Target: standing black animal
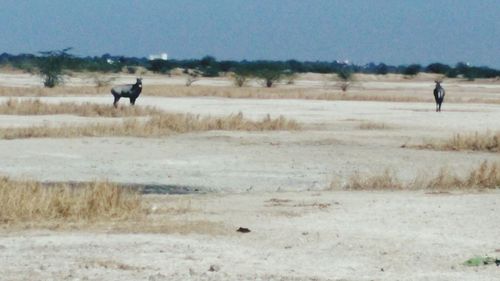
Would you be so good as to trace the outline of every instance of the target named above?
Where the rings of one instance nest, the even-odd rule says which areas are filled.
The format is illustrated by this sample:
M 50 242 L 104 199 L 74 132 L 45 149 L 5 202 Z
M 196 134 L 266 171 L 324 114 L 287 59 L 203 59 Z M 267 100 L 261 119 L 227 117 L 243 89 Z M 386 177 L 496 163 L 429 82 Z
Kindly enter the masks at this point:
M 436 112 L 440 112 L 441 110 L 441 104 L 443 103 L 445 95 L 445 91 L 443 87 L 440 85 L 441 81 L 435 81 L 436 85 L 434 91 L 434 95 L 436 103 Z
M 131 84 L 118 86 L 112 88 L 111 91 L 114 97 L 114 101 L 113 104 L 116 109 L 117 105 L 117 104 L 121 97 L 129 98 L 130 100 L 131 105 L 134 105 L 136 100 L 140 94 L 142 90 L 142 78 L 137 78 L 137 80 L 135 84 Z

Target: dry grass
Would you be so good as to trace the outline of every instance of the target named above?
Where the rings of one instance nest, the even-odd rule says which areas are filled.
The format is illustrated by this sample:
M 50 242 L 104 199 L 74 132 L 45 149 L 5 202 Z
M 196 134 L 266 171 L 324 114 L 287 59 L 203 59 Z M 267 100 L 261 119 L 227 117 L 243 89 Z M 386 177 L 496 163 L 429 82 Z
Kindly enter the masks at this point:
M 389 189 L 398 190 L 403 189 L 403 183 L 398 179 L 394 172 L 389 171 L 391 170 L 386 169 L 382 174 L 378 175 L 372 175 L 366 176 L 362 175 L 358 172 L 354 173 L 349 179 L 347 184 L 346 184 L 345 188 L 351 190 L 384 190 Z
M 29 181 L 14 181 L 4 177 L 0 181 L 0 223 L 5 223 L 29 221 L 48 221 L 52 220 L 69 221 L 100 221 L 129 219 L 143 215 L 145 212 L 142 207 L 141 197 L 137 192 L 130 189 L 122 188 L 115 184 L 107 182 L 94 182 L 75 187 L 65 184 L 58 184 L 54 186 L 45 186 L 37 182 Z
M 123 120 L 114 124 L 104 124 L 96 123 L 80 126 L 67 125 L 57 126 L 51 126 L 47 125 L 15 128 L 0 128 L 0 139 L 7 139 L 30 138 L 44 138 L 53 137 L 57 138 L 86 137 L 123 136 L 140 137 L 157 137 L 169 135 L 176 133 L 183 133 L 214 130 L 262 131 L 275 130 L 300 130 L 299 124 L 293 120 L 289 120 L 281 116 L 277 118 L 272 118 L 268 115 L 261 120 L 257 121 L 248 120 L 244 118 L 242 113 L 225 117 L 200 117 L 199 115 L 162 113 L 151 116 L 146 122 L 138 119 L 129 119 Z
M 400 75 L 374 75 L 356 74 L 358 82 L 351 87 L 348 93 L 344 93 L 332 84 L 332 75 L 325 75 L 308 73 L 297 75 L 294 86 L 287 83 L 280 83 L 278 87 L 270 88 L 258 87 L 254 80 L 249 82 L 247 87 L 241 87 L 231 86 L 231 75 L 215 78 L 203 78 L 204 82 L 212 81 L 216 84 L 210 86 L 196 85 L 189 87 L 180 84 L 184 77 L 182 72 L 176 73 L 172 72 L 173 76 L 168 78 L 165 76 L 148 74 L 146 79 L 151 79 L 151 83 L 147 83 L 143 90 L 143 95 L 148 96 L 178 97 L 197 96 L 209 96 L 235 98 L 284 99 L 350 100 L 409 102 L 434 102 L 431 82 L 440 77 L 435 75 L 421 74 L 409 80 Z M 50 89 L 41 87 L 16 87 L 0 86 L 0 96 L 28 96 L 32 97 L 45 96 L 71 96 L 94 95 L 107 95 L 111 97 L 109 91 L 115 79 L 131 80 L 133 76 L 120 74 L 108 75 L 100 73 L 72 73 L 73 83 Z M 465 82 L 460 79 L 447 79 L 445 87 L 452 95 L 446 98 L 445 102 L 471 103 L 500 103 L 500 100 L 493 98 L 490 94 L 495 94 L 499 91 L 493 87 L 482 87 L 482 85 L 498 85 L 498 79 L 479 79 L 474 82 Z M 371 88 L 369 84 L 373 82 L 384 83 L 391 83 L 386 86 L 378 85 Z M 429 88 L 418 87 L 414 83 L 429 83 Z M 2 72 L 12 73 L 3 68 Z M 482 93 L 488 94 L 484 96 L 479 95 Z M 477 87 L 470 87 L 476 83 Z M 325 79 L 329 83 L 324 83 Z
M 496 163 L 489 164 L 486 160 L 477 167 L 471 170 L 466 177 L 461 177 L 449 171 L 450 169 L 442 168 L 435 177 L 419 175 L 411 182 L 404 182 L 397 177 L 396 173 L 386 169 L 382 174 L 376 175 L 362 175 L 356 173 L 350 177 L 344 188 L 351 190 L 413 190 L 417 189 L 446 190 L 491 189 L 500 188 L 500 166 Z M 332 183 L 332 189 L 338 183 Z
M 107 105 L 103 105 L 92 103 L 77 103 L 71 102 L 53 103 L 55 104 L 42 102 L 37 99 L 9 99 L 1 103 L 0 104 L 0 114 L 9 115 L 42 115 L 69 114 L 90 117 L 120 117 L 143 116 L 162 113 L 161 111 L 151 107 L 129 106 L 121 106 L 117 108 Z
M 261 99 L 298 99 L 321 100 L 370 101 L 405 102 L 433 102 L 433 97 L 421 95 L 411 95 L 403 94 L 399 91 L 390 90 L 386 90 L 374 92 L 362 90 L 353 89 L 346 93 L 336 90 L 318 88 L 280 87 L 271 88 L 253 87 L 241 87 L 227 86 L 229 87 L 195 85 L 188 87 L 177 85 L 149 85 L 144 87 L 142 95 L 147 96 L 174 97 L 211 97 L 234 98 Z M 71 96 L 88 96 L 108 94 L 111 96 L 108 89 L 88 86 L 63 86 L 50 89 L 30 87 L 0 87 L 0 96 L 19 97 Z
M 476 189 L 492 189 L 500 187 L 500 167 L 497 163 L 490 164 L 486 161 L 485 161 L 476 168 L 471 170 L 467 176 L 462 178 L 454 174 L 448 169 L 444 168 L 440 170 L 437 176 L 427 182 L 426 189 L 467 189 L 471 188 Z
M 138 188 L 129 188 L 108 182 L 71 183 L 44 184 L 33 181 L 21 181 L 0 177 L 0 230 L 11 231 L 34 228 L 47 228 L 53 230 L 81 229 L 119 233 L 178 233 L 182 234 L 197 233 L 216 235 L 227 234 L 226 228 L 223 224 L 206 220 L 199 220 L 191 219 L 191 213 L 196 211 L 175 196 L 164 195 L 151 198 L 140 194 Z
M 456 134 L 450 138 L 446 140 L 442 141 L 428 141 L 423 144 L 414 146 L 414 147 L 423 149 L 446 150 L 460 151 L 463 150 L 481 151 L 496 152 L 500 152 L 500 132 L 492 133 L 488 132 L 481 134 L 477 132 L 473 134 Z
M 364 130 L 378 130 L 391 129 L 392 127 L 385 123 L 377 122 L 361 122 L 363 123 L 359 124 L 358 128 Z

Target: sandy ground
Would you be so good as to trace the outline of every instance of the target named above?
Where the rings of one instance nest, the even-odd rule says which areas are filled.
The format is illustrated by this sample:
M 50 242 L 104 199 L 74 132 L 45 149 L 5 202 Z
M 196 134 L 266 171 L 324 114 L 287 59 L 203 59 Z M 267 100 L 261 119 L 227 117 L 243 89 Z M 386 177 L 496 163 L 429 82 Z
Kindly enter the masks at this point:
M 434 113 L 434 103 L 349 101 L 232 99 L 203 97 L 183 98 L 150 97 L 146 95 L 139 98 L 137 105 L 152 105 L 168 111 L 221 116 L 240 112 L 252 119 L 281 115 L 299 122 L 304 129 L 292 132 L 238 132 L 216 131 L 174 135 L 162 138 L 96 138 L 0 140 L 0 175 L 46 181 L 81 181 L 104 179 L 128 184 L 132 183 L 163 186 L 180 186 L 198 190 L 203 194 L 176 196 L 148 195 L 148 202 L 160 209 L 177 204 L 189 204 L 187 210 L 177 213 L 154 213 L 153 217 L 159 221 L 175 219 L 181 224 L 193 225 L 191 231 L 178 233 L 175 227 L 153 234 L 137 225 L 135 233 L 103 229 L 55 230 L 0 228 L 0 280 L 496 280 L 500 280 L 500 268 L 493 266 L 470 268 L 461 264 L 475 255 L 498 255 L 500 231 L 500 192 L 431 194 L 424 192 L 365 192 L 325 191 L 333 180 L 340 186 L 355 172 L 378 173 L 390 167 L 403 179 L 410 180 L 418 174 L 434 175 L 440 167 L 448 167 L 459 175 L 485 160 L 499 161 L 498 153 L 416 150 L 400 146 L 447 138 L 456 133 L 500 131 L 500 104 L 445 103 L 441 113 Z M 68 115 L 46 116 L 0 116 L 0 127 L 40 125 L 81 124 L 89 122 L 116 122 L 120 119 L 79 117 Z M 380 90 L 393 87 L 411 92 L 431 86 L 433 81 L 367 81 L 364 86 Z M 100 96 L 42 97 L 42 101 L 57 103 L 63 101 L 111 103 L 111 95 Z M 0 85 L 34 86 L 36 78 L 14 74 L 1 74 Z M 499 94 L 498 83 L 466 84 L 472 92 L 496 98 Z M 366 122 L 386 124 L 388 129 L 362 130 L 359 126 Z M 295 87 L 315 87 L 322 81 L 305 79 Z M 253 232 L 244 235 L 234 231 L 240 226 L 250 228 Z M 230 81 L 222 80 L 209 85 L 222 87 Z
M 232 191 L 316 190 L 326 188 L 333 179 L 343 181 L 356 171 L 377 173 L 387 168 L 396 170 L 402 178 L 410 179 L 419 173 L 433 174 L 438 168 L 447 167 L 459 171 L 468 169 L 484 160 L 498 160 L 498 155 L 490 153 L 442 152 L 401 148 L 402 144 L 417 144 L 427 139 L 449 138 L 453 133 L 496 131 L 500 129 L 500 106 L 483 104 L 445 104 L 444 111 L 440 114 L 433 112 L 434 104 L 418 103 L 294 100 L 275 100 L 208 98 L 167 98 L 145 97 L 140 100 L 140 105 L 152 105 L 168 111 L 222 116 L 241 112 L 249 118 L 258 119 L 270 114 L 274 117 L 281 115 L 295 120 L 303 125 L 303 130 L 292 132 L 225 132 L 221 131 L 176 135 L 164 138 L 93 138 L 0 140 L 0 152 L 3 158 L 0 164 L 0 173 L 18 177 L 26 177 L 47 181 L 89 180 L 106 178 L 117 182 L 146 184 L 191 186 L 204 191 Z M 95 118 L 61 116 L 0 116 L 0 124 L 18 126 L 45 123 L 51 124 L 95 122 Z M 108 103 L 110 98 L 98 97 L 48 97 L 40 100 L 50 102 L 73 101 L 87 101 L 99 103 Z M 386 124 L 390 128 L 381 130 L 360 130 L 359 125 L 367 121 Z
M 193 234 L 141 234 L 94 231 L 57 231 L 37 230 L 0 234 L 1 280 L 479 280 L 500 280 L 499 268 L 494 265 L 471 268 L 461 263 L 476 255 L 498 255 L 500 231 L 500 193 L 456 194 L 428 194 L 420 192 L 305 192 L 257 193 L 229 195 L 192 195 L 183 197 L 191 206 L 189 211 L 174 215 L 177 220 L 185 223 L 194 222 Z M 164 202 L 163 196 L 151 196 L 151 200 L 157 204 Z M 200 221 L 212 223 L 213 227 L 195 227 Z M 244 234 L 234 231 L 240 227 L 250 228 L 251 232 Z

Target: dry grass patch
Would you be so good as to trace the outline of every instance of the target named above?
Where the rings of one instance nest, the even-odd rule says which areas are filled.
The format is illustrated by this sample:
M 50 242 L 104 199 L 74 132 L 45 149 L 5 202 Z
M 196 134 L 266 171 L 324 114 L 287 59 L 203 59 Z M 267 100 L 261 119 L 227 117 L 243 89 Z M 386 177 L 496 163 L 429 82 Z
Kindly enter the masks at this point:
M 379 122 L 363 122 L 359 124 L 358 128 L 362 130 L 378 130 L 391 129 L 392 127 L 385 123 Z
M 16 128 L 0 128 L 0 139 L 7 139 L 30 138 L 44 138 L 53 137 L 57 138 L 86 137 L 123 136 L 140 137 L 157 137 L 169 135 L 176 133 L 183 133 L 214 130 L 262 131 L 275 130 L 300 130 L 299 124 L 293 120 L 289 120 L 281 116 L 277 118 L 272 118 L 268 115 L 263 119 L 256 121 L 245 119 L 241 113 L 224 117 L 200 117 L 199 115 L 185 114 L 175 114 L 164 113 L 151 116 L 146 122 L 138 119 L 129 119 L 123 120 L 114 124 L 103 124 L 97 123 L 81 126 L 64 125 L 60 126 L 51 126 L 47 125 Z
M 467 176 L 463 177 L 456 175 L 446 168 L 442 168 L 434 177 L 427 175 L 417 175 L 413 181 L 405 182 L 398 178 L 396 172 L 386 169 L 382 174 L 368 175 L 363 175 L 356 173 L 352 175 L 344 186 L 345 189 L 354 190 L 413 190 L 417 189 L 444 190 L 491 189 L 500 188 L 500 169 L 499 164 L 495 163 L 491 164 L 484 160 L 478 167 L 471 169 Z M 332 182 L 331 188 L 335 188 L 338 182 Z
M 16 181 L 3 177 L 0 181 L 0 223 L 10 223 L 32 221 L 55 221 L 86 222 L 97 221 L 120 220 L 134 218 L 145 214 L 142 204 L 141 197 L 136 191 L 120 187 L 115 184 L 107 182 L 92 182 L 76 187 L 66 184 L 59 184 L 52 186 L 45 186 L 40 183 L 31 181 Z
M 160 210 L 153 210 L 150 200 L 140 193 L 140 189 L 124 187 L 114 183 L 106 182 L 95 182 L 72 184 L 68 183 L 44 184 L 33 181 L 20 181 L 2 177 L 0 181 L 0 230 L 13 231 L 36 228 L 47 228 L 53 230 L 84 229 L 117 233 L 177 233 L 181 234 L 196 233 L 219 235 L 227 233 L 224 225 L 206 220 L 192 220 L 186 213 L 194 212 L 189 204 L 188 208 L 177 200 L 173 200 L 167 195 L 162 195 L 153 206 L 160 205 Z
M 404 188 L 403 183 L 397 178 L 396 174 L 388 169 L 386 169 L 382 174 L 374 175 L 362 175 L 358 172 L 351 175 L 345 187 L 346 189 L 353 190 L 383 190 L 390 189 L 399 190 Z
M 500 152 L 500 132 L 493 133 L 489 132 L 481 134 L 477 132 L 473 134 L 455 134 L 450 138 L 446 140 L 442 141 L 428 141 L 423 144 L 415 146 L 415 147 L 423 149 L 446 150 L 460 151 L 462 150 L 483 151 L 496 152 Z
M 0 104 L 0 114 L 9 115 L 44 115 L 67 114 L 89 117 L 121 117 L 144 116 L 161 113 L 161 111 L 151 107 L 129 106 L 122 106 L 115 108 L 111 106 L 92 103 L 77 103 L 71 102 L 53 103 L 55 104 L 42 102 L 37 99 L 10 99 Z
M 68 96 L 75 95 L 73 96 L 86 95 L 94 95 L 101 94 L 106 91 L 111 97 L 110 90 L 111 86 L 107 89 L 103 89 L 98 87 L 92 86 L 61 86 L 53 88 L 35 87 L 16 87 L 0 86 L 0 96 L 33 97 L 61 96 Z
M 494 189 L 500 187 L 500 166 L 496 163 L 489 164 L 486 160 L 476 168 L 471 170 L 466 177 L 460 177 L 453 173 L 448 169 L 445 168 L 441 169 L 437 175 L 426 183 L 425 188 L 430 189 L 468 189 L 472 188 L 481 189 Z

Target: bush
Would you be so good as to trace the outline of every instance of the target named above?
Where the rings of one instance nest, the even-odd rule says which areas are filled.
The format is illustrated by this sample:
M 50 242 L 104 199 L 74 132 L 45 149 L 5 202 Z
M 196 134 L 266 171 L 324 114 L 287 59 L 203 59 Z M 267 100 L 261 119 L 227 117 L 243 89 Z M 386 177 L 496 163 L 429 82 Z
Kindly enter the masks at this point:
M 238 70 L 233 73 L 232 77 L 234 81 L 235 86 L 239 87 L 243 87 L 248 80 L 251 76 L 250 73 L 246 72 L 247 71 Z
M 442 74 L 446 74 L 450 72 L 451 68 L 450 66 L 440 63 L 431 63 L 433 64 L 429 64 L 426 68 L 426 72 L 433 73 Z
M 40 52 L 43 56 L 43 57 L 39 59 L 38 68 L 39 68 L 40 74 L 43 78 L 45 87 L 53 88 L 63 82 L 63 66 L 65 61 L 73 56 L 67 53 L 72 48 L 65 48 L 67 49 L 60 50 Z
M 275 83 L 280 81 L 281 80 L 283 75 L 283 71 L 279 70 L 271 69 L 264 69 L 260 71 L 259 71 L 255 74 L 256 76 L 257 77 L 263 80 L 263 85 L 268 88 L 272 87 Z
M 421 65 L 417 64 L 412 64 L 408 66 L 403 70 L 403 73 L 404 75 L 413 76 L 417 75 L 421 70 Z
M 337 76 L 340 80 L 339 86 L 343 92 L 346 92 L 350 85 L 351 85 L 351 81 L 353 80 L 353 69 L 350 67 L 346 66 L 342 68 L 337 72 Z
M 386 64 L 382 63 L 380 63 L 377 67 L 376 65 L 376 70 L 375 70 L 377 75 L 384 75 L 388 73 L 388 66 Z

